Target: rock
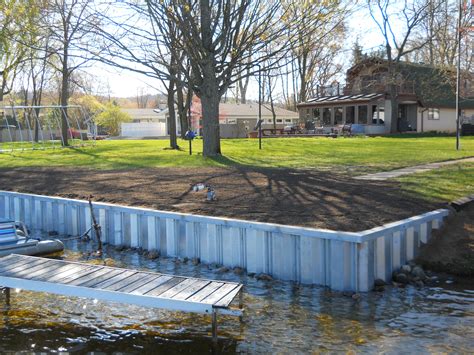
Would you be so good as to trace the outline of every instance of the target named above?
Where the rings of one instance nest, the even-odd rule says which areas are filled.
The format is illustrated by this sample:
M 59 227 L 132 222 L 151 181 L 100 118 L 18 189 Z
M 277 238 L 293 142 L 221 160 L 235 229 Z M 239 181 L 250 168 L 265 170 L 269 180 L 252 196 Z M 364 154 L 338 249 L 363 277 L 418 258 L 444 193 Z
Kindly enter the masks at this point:
M 352 292 L 345 291 L 341 293 L 343 294 L 342 295 L 346 297 L 352 297 Z
M 152 250 L 150 251 L 146 254 L 146 258 L 152 260 L 157 259 L 159 256 L 159 252 L 156 250 Z
M 233 270 L 234 274 L 239 275 L 245 274 L 244 273 L 244 269 L 239 267 L 235 267 Z
M 407 263 L 407 264 L 413 268 L 417 266 L 415 262 L 412 260 Z
M 360 294 L 356 293 L 355 293 L 351 296 L 352 298 L 353 299 L 357 301 L 360 300 L 361 296 Z
M 249 275 L 247 276 L 251 277 L 254 277 L 256 274 L 252 272 L 247 274 Z
M 48 234 L 50 236 L 57 236 L 60 234 L 56 231 L 49 231 Z
M 200 264 L 200 258 L 194 257 L 196 258 L 192 258 L 191 260 L 191 263 L 195 266 L 199 264 Z
M 421 267 L 417 266 L 415 266 L 412 271 L 411 274 L 416 277 L 417 277 L 421 280 L 425 280 L 427 277 L 425 273 Z
M 421 281 L 417 281 L 416 280 L 415 285 L 420 288 L 424 287 L 424 285 L 423 281 L 419 280 Z
M 404 284 L 408 284 L 409 282 L 408 276 L 406 274 L 402 273 L 399 273 L 395 276 L 394 281 L 396 281 L 398 283 Z
M 385 287 L 383 286 L 375 286 L 374 291 L 377 292 L 383 292 L 385 289 Z
M 118 245 L 120 246 L 116 246 L 115 249 L 118 251 L 123 251 L 127 248 L 123 245 Z
M 224 266 L 216 270 L 217 273 L 225 273 L 229 271 L 230 269 L 228 267 Z
M 406 274 L 410 274 L 412 270 L 412 267 L 410 265 L 406 264 L 407 265 L 402 265 L 401 269 L 399 270 L 402 272 Z
M 376 279 L 374 282 L 374 286 L 377 287 L 382 287 L 386 285 L 385 281 L 381 279 Z
M 190 260 L 189 259 L 188 257 L 184 257 L 183 259 L 183 263 L 186 263 Z
M 256 275 L 256 279 L 260 281 L 272 281 L 273 279 L 270 275 L 263 273 Z
M 216 263 L 210 263 L 208 266 L 209 269 L 216 269 L 220 267 L 220 265 Z

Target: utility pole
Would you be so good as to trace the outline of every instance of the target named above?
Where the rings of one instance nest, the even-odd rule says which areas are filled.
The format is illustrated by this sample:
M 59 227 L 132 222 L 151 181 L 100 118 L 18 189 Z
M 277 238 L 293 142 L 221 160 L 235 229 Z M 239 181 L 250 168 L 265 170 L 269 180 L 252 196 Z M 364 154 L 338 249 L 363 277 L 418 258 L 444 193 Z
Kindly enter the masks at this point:
M 462 28 L 462 6 L 463 0 L 459 0 L 459 12 L 457 34 L 458 39 L 457 48 L 457 60 L 456 83 L 456 103 L 455 107 L 456 111 L 456 150 L 460 150 L 460 109 L 459 105 L 460 89 L 460 80 L 461 50 Z

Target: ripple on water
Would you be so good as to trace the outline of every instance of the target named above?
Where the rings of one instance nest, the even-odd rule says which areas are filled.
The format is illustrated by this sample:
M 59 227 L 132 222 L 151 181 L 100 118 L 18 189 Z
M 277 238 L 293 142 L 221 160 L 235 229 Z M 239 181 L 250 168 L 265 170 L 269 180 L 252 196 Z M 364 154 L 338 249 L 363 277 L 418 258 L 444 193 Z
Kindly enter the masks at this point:
M 244 275 L 238 276 L 231 272 L 220 274 L 205 265 L 194 265 L 163 258 L 148 260 L 136 252 L 119 252 L 112 248 L 105 248 L 105 260 L 87 260 L 91 250 L 88 244 L 70 240 L 66 245 L 65 259 L 82 261 L 119 267 L 129 267 L 182 275 L 242 282 L 246 285 L 244 297 L 246 312 L 242 324 L 235 317 L 219 316 L 219 351 L 234 352 L 273 352 L 350 351 L 375 353 L 382 352 L 469 352 L 474 346 L 474 291 L 437 288 L 419 290 L 409 287 L 405 289 L 388 288 L 386 292 L 363 294 L 359 302 L 322 287 L 303 286 L 288 282 L 273 281 L 265 282 Z M 21 291 L 13 295 L 10 309 L 4 309 L 0 322 L 1 335 L 0 352 L 37 350 L 81 352 L 92 351 L 144 352 L 162 349 L 171 352 L 207 352 L 212 348 L 210 320 L 208 316 L 159 310 L 92 300 Z

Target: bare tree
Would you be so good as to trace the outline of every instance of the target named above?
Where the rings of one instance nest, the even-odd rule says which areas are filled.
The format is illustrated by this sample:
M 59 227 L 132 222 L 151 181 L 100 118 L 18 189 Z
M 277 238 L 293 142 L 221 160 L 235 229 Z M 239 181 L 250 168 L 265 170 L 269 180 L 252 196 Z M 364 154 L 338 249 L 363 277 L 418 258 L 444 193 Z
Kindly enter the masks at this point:
M 74 72 L 94 59 L 90 52 L 90 44 L 95 42 L 92 30 L 93 26 L 97 26 L 95 13 L 92 8 L 93 0 L 52 0 L 49 4 L 44 20 L 44 25 L 49 34 L 51 52 L 56 60 L 49 62 L 61 75 L 61 84 L 60 105 L 67 106 L 69 98 L 71 94 L 70 87 Z M 67 109 L 62 109 L 61 132 L 63 144 L 68 146 L 68 132 Z
M 428 16 L 431 2 L 423 0 L 406 0 L 396 3 L 389 0 L 380 0 L 374 1 L 368 0 L 367 2 L 370 12 L 372 18 L 384 39 L 384 43 L 386 54 L 387 76 L 391 106 L 391 131 L 399 131 L 398 114 L 397 87 L 400 85 L 399 64 L 403 58 L 413 52 L 422 49 L 430 40 L 429 36 L 414 44 L 413 38 Z
M 183 50 L 189 58 L 192 69 L 190 73 L 184 77 L 186 83 L 201 100 L 203 116 L 203 135 L 204 145 L 203 154 L 208 157 L 221 154 L 219 130 L 219 103 L 222 96 L 230 86 L 241 78 L 252 75 L 256 72 L 256 64 L 263 64 L 267 59 L 271 66 L 278 65 L 288 49 L 287 43 L 288 39 L 282 37 L 285 27 L 281 18 L 283 11 L 279 1 L 243 0 L 238 2 L 231 0 L 212 1 L 206 0 L 194 1 L 190 0 L 184 1 L 171 0 L 159 1 L 148 0 L 147 5 L 162 36 L 163 43 L 170 51 Z M 171 19 L 174 25 L 175 32 L 169 32 L 169 26 L 163 26 L 163 18 Z M 267 54 L 263 50 L 267 43 L 274 43 L 274 50 Z M 180 72 L 184 73 L 183 67 Z

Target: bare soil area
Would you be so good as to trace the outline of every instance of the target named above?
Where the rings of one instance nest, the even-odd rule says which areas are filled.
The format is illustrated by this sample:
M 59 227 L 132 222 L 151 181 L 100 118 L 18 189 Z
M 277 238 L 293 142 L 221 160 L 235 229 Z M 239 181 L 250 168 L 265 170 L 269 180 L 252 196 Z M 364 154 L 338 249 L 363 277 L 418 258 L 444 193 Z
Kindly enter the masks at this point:
M 444 272 L 461 276 L 471 277 L 471 282 L 474 282 L 472 278 L 474 275 L 474 203 L 471 203 L 468 207 L 460 211 L 449 216 L 444 225 L 441 229 L 433 233 L 433 238 L 421 250 L 418 260 L 424 267 L 435 271 Z
M 96 201 L 102 201 L 132 206 L 143 206 L 157 209 L 197 214 L 228 217 L 265 222 L 349 231 L 360 231 L 439 208 L 439 205 L 409 196 L 403 193 L 398 182 L 356 180 L 346 175 L 312 170 L 232 168 L 170 168 L 119 170 L 96 170 L 80 168 L 18 168 L 14 169 L 0 169 L 0 189 L 81 199 L 86 199 L 91 193 Z M 217 201 L 207 202 L 205 192 L 192 192 L 191 185 L 203 182 L 212 186 L 216 190 Z

